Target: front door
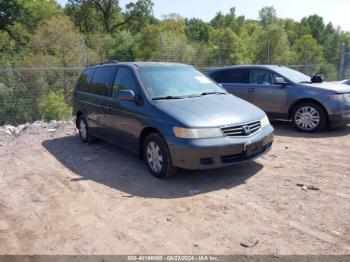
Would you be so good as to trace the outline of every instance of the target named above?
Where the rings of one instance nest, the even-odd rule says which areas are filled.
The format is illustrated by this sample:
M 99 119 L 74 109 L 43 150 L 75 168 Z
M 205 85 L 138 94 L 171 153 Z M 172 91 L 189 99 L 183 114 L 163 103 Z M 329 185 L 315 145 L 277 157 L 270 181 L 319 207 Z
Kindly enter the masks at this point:
M 118 69 L 112 88 L 112 93 L 109 99 L 109 113 L 106 117 L 106 120 L 111 129 L 113 140 L 120 145 L 130 150 L 136 150 L 138 145 L 138 136 L 142 127 L 139 117 L 142 109 L 142 105 L 138 105 L 137 103 L 118 99 L 118 93 L 122 90 L 132 90 L 137 96 L 139 93 L 139 88 L 133 72 L 130 68 L 121 66 Z
M 263 69 L 251 69 L 250 74 L 250 83 L 247 92 L 247 100 L 260 108 L 266 112 L 272 115 L 278 115 L 282 113 L 287 102 L 287 93 L 288 85 L 284 87 L 280 85 L 275 84 L 274 80 L 277 75 L 271 71 Z

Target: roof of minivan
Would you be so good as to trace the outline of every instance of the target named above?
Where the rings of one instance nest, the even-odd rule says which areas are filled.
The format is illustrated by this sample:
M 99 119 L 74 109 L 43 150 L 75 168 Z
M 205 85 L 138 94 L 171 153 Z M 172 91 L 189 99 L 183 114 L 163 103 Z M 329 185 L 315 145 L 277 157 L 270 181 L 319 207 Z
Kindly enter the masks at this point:
M 151 62 L 137 61 L 135 62 L 117 62 L 103 63 L 96 65 L 90 67 L 97 67 L 108 66 L 115 65 L 113 66 L 120 65 L 126 65 L 136 67 L 149 67 L 168 66 L 191 66 L 189 65 L 179 63 L 163 62 Z
M 243 68 L 241 69 L 250 68 L 258 68 L 273 69 L 278 67 L 282 67 L 284 66 L 276 65 L 234 65 L 232 66 L 216 67 L 210 68 L 209 67 L 208 72 L 212 72 L 224 69 L 236 69 Z

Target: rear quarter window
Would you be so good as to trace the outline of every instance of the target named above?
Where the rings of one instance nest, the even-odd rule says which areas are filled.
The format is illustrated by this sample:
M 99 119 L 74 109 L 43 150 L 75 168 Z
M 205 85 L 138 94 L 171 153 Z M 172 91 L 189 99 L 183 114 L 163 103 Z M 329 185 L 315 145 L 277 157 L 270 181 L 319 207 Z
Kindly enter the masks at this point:
M 77 90 L 85 92 L 89 92 L 89 86 L 92 80 L 93 75 L 94 71 L 94 69 L 87 69 L 85 70 L 84 70 L 80 77 L 78 81 L 77 88 Z
M 221 83 L 237 83 L 248 84 L 249 82 L 249 70 L 247 69 L 227 69 L 223 70 L 217 71 L 211 74 L 211 78 L 215 80 L 216 82 Z

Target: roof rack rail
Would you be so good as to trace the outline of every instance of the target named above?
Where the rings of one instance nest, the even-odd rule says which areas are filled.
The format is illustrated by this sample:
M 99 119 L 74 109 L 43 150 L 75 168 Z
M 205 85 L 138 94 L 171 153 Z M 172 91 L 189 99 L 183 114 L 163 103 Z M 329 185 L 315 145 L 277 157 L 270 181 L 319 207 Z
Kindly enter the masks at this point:
M 88 65 L 90 67 L 99 65 L 110 64 L 116 64 L 119 62 L 116 60 L 107 60 L 102 62 L 101 62 Z

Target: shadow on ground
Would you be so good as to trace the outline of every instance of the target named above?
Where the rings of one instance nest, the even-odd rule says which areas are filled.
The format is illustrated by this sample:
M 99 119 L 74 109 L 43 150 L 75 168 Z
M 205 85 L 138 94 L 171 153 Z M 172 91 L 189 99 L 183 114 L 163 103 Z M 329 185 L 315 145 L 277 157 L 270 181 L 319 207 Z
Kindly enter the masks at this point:
M 59 161 L 67 168 L 80 176 L 80 178 L 72 179 L 71 183 L 78 183 L 83 180 L 90 180 L 121 191 L 126 194 L 148 198 L 177 198 L 190 196 L 223 189 L 229 189 L 245 183 L 247 179 L 259 172 L 264 167 L 256 162 L 251 162 L 227 168 L 204 171 L 195 171 L 181 170 L 177 176 L 168 179 L 162 180 L 157 179 L 150 175 L 144 163 L 137 158 L 137 156 L 117 147 L 103 142 L 99 142 L 91 145 L 85 145 L 81 143 L 78 136 L 69 136 L 45 141 L 41 144 Z
M 329 129 L 326 128 L 324 131 L 315 133 L 307 133 L 298 131 L 294 128 L 290 122 L 286 121 L 281 121 L 273 120 L 275 121 L 271 121 L 271 123 L 275 129 L 275 135 L 288 137 L 309 138 L 321 138 L 340 137 L 350 135 L 350 125 L 344 126 L 333 130 Z

